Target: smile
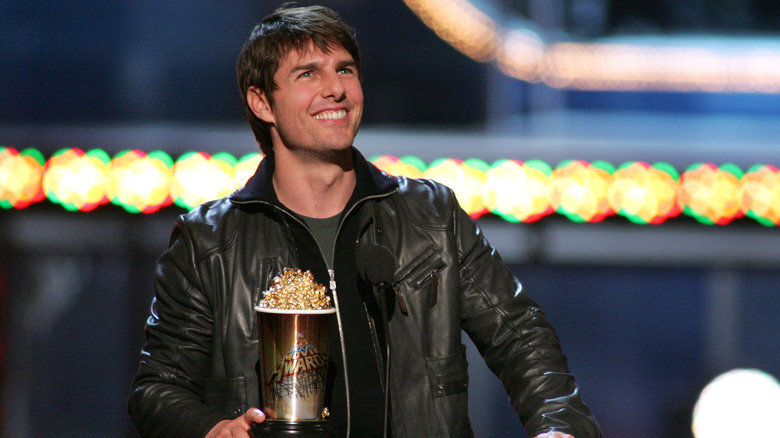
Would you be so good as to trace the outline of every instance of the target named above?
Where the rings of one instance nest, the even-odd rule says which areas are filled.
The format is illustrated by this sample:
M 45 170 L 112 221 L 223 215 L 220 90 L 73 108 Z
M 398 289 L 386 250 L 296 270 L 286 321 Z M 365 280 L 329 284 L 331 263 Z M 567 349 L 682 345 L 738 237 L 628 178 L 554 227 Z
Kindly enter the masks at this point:
M 321 120 L 333 120 L 338 119 L 345 118 L 347 114 L 347 110 L 333 110 L 331 111 L 325 111 L 312 116 L 316 119 Z

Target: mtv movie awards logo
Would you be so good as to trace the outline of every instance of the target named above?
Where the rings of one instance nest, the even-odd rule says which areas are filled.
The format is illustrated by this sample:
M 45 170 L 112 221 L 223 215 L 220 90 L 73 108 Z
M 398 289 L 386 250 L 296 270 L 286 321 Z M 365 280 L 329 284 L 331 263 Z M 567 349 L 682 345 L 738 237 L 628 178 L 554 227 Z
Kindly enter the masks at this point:
M 320 353 L 314 345 L 308 343 L 306 339 L 299 335 L 299 339 L 296 344 L 282 359 L 276 366 L 273 374 L 268 384 L 271 388 L 275 398 L 306 398 L 319 392 L 324 388 L 328 361 L 326 354 Z

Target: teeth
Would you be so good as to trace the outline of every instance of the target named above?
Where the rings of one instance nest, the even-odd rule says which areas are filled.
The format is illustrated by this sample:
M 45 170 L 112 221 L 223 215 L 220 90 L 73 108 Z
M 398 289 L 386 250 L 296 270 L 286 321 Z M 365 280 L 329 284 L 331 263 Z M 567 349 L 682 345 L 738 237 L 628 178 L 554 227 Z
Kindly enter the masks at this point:
M 326 111 L 318 114 L 314 116 L 315 119 L 324 120 L 331 120 L 338 119 L 346 117 L 346 110 L 337 110 L 333 111 Z

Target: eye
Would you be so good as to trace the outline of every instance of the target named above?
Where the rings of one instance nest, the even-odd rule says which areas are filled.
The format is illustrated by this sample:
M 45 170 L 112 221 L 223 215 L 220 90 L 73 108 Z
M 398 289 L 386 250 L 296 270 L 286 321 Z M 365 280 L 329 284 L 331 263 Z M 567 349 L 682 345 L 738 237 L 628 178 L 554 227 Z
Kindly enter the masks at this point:
M 339 74 L 344 75 L 349 75 L 354 74 L 354 72 L 352 68 L 347 67 L 343 67 L 338 70 L 338 72 Z
M 307 78 L 312 77 L 313 73 L 312 71 L 304 71 L 297 77 L 300 78 Z

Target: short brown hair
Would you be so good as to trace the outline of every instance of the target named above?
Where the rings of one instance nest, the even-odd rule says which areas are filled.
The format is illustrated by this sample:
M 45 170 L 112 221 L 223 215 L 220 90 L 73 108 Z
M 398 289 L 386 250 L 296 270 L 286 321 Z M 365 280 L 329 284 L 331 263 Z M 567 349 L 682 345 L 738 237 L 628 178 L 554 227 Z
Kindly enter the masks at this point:
M 335 46 L 340 46 L 350 54 L 355 62 L 359 75 L 361 68 L 360 53 L 353 29 L 346 24 L 335 11 L 323 6 L 295 7 L 284 5 L 265 18 L 253 28 L 238 57 L 237 68 L 238 85 L 249 124 L 263 153 L 268 155 L 272 150 L 269 125 L 255 116 L 247 103 L 247 94 L 250 87 L 257 87 L 273 104 L 273 91 L 278 88 L 274 81 L 274 76 L 283 57 L 292 50 L 304 51 L 311 45 L 327 53 Z

